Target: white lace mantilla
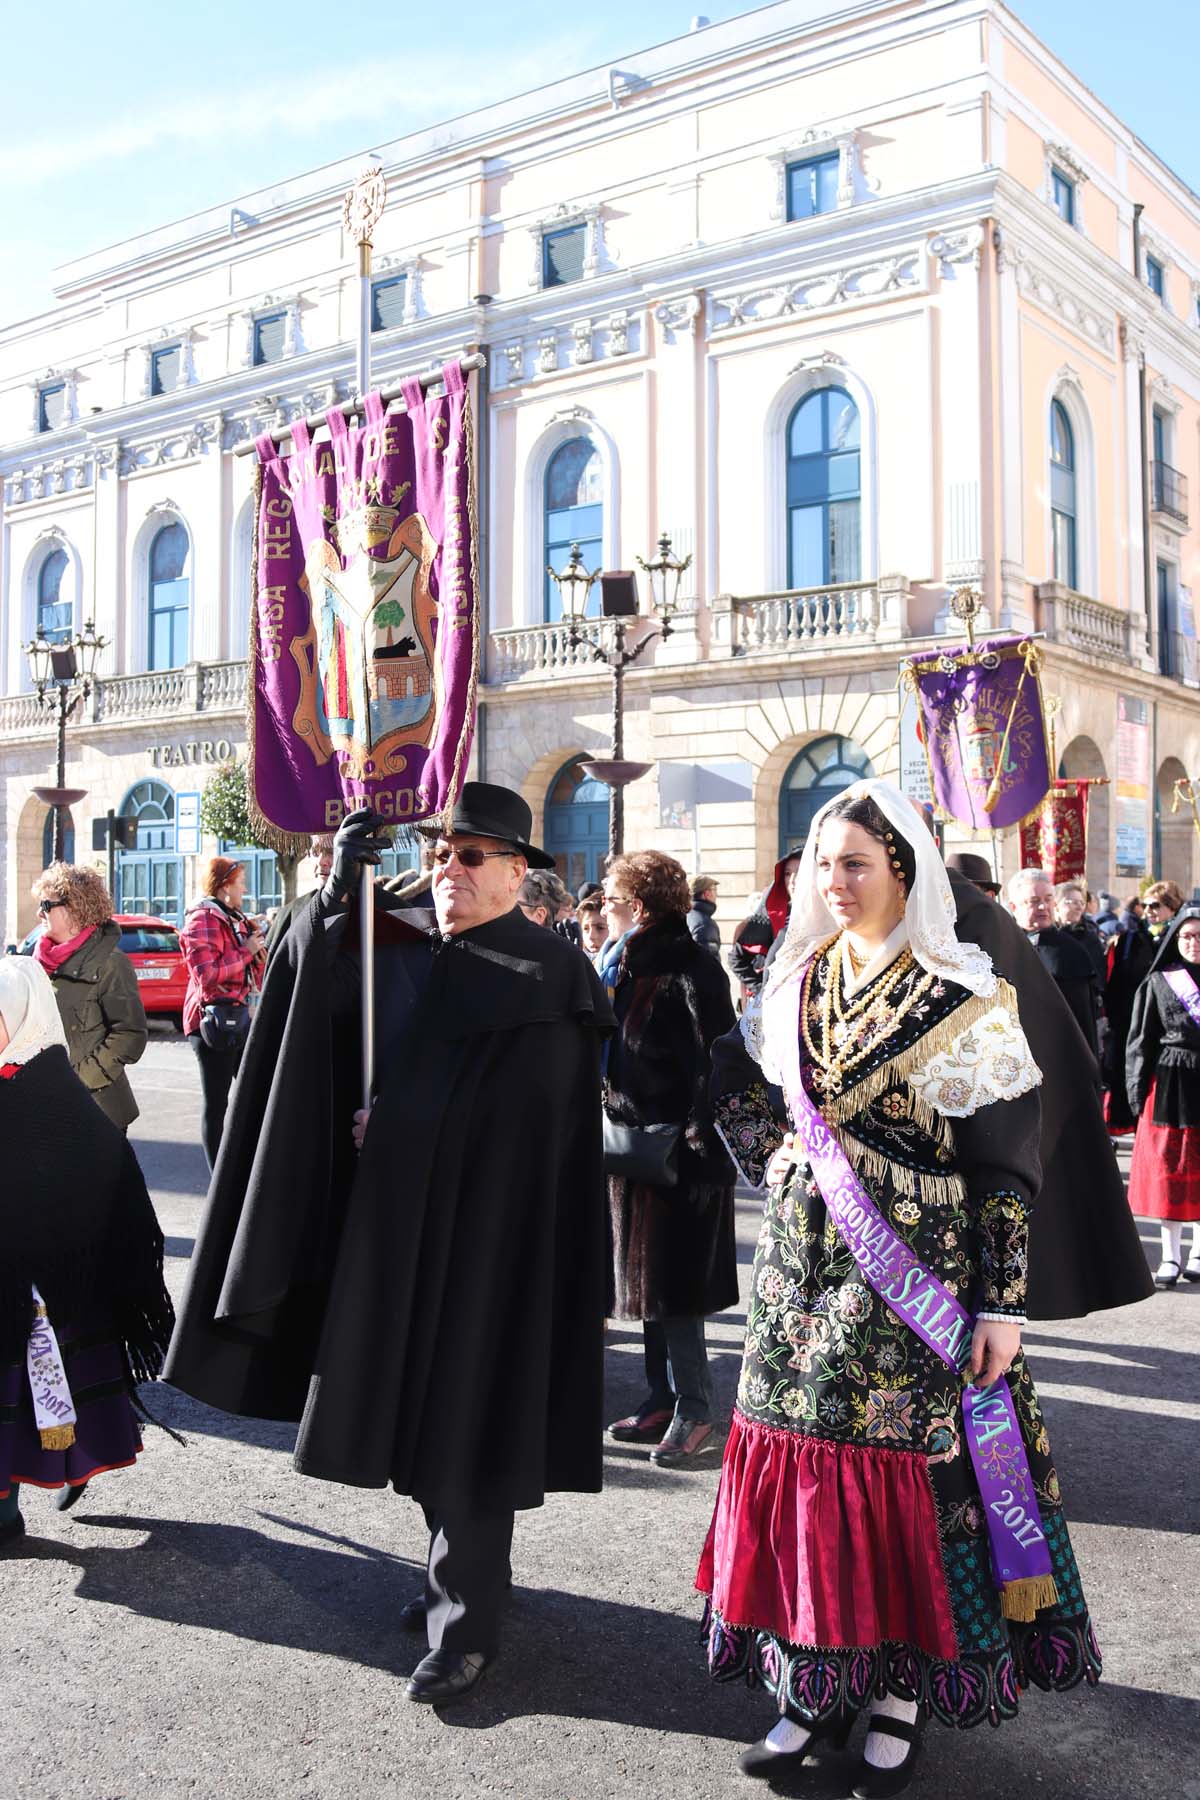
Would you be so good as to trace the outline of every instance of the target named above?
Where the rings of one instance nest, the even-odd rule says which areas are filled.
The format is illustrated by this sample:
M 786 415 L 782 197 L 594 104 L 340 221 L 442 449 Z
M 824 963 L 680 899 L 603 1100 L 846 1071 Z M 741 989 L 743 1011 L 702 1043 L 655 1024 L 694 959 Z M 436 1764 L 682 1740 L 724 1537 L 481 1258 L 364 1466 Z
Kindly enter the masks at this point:
M 1042 1078 L 1020 1024 L 1005 1006 L 996 1006 L 956 1036 L 951 1043 L 908 1074 L 908 1083 L 918 1098 L 947 1118 L 966 1118 L 993 1102 L 1015 1099 L 1041 1084 Z

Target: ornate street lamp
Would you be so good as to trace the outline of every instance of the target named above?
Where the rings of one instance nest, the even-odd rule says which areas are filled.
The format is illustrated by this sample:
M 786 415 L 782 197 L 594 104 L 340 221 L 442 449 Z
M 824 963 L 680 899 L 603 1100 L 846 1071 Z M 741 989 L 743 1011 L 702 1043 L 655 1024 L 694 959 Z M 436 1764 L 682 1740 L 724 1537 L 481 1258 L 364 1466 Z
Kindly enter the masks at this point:
M 585 645 L 591 656 L 607 665 L 612 676 L 612 756 L 582 763 L 585 772 L 611 788 L 609 854 L 617 857 L 623 850 L 623 788 L 646 774 L 654 764 L 628 761 L 623 756 L 624 674 L 654 635 L 650 630 L 629 650 L 625 638 L 627 620 L 641 616 L 638 602 L 636 576 L 633 571 L 588 572 L 583 565 L 580 546 L 572 543 L 567 564 L 561 572 L 547 565 L 547 572 L 558 587 L 563 620 L 568 628 L 568 644 L 573 648 Z M 637 562 L 650 578 L 653 615 L 648 621 L 664 639 L 670 635 L 672 616 L 677 609 L 681 576 L 691 562 L 690 555 L 681 561 L 672 557 L 669 537 L 665 533 L 659 538 L 657 558 L 650 562 L 638 557 Z M 589 627 L 600 622 L 586 619 L 590 590 L 598 578 L 602 581 L 604 619 L 611 628 L 612 649 L 589 635 Z
M 99 654 L 108 641 L 96 633 L 92 620 L 86 621 L 82 632 L 67 640 L 55 642 L 46 637 L 43 627 L 25 648 L 40 708 L 46 706 L 57 708 L 56 785 L 34 788 L 34 794 L 54 812 L 53 860 L 64 860 L 65 816 L 70 807 L 86 797 L 87 790 L 69 789 L 65 786 L 66 722 L 78 705 L 90 695 Z

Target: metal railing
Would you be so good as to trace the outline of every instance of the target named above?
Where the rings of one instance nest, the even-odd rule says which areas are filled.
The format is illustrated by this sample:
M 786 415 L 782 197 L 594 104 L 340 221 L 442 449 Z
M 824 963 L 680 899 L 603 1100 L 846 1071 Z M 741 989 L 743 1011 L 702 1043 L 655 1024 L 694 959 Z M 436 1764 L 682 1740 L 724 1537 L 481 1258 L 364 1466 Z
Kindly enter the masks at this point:
M 812 589 L 730 598 L 733 616 L 732 651 L 733 655 L 766 654 L 858 641 L 871 643 L 876 638 L 881 618 L 878 588 L 875 582 L 859 582 Z
M 1151 469 L 1152 510 L 1166 515 L 1186 525 L 1188 518 L 1188 487 L 1186 475 L 1163 462 L 1152 461 Z

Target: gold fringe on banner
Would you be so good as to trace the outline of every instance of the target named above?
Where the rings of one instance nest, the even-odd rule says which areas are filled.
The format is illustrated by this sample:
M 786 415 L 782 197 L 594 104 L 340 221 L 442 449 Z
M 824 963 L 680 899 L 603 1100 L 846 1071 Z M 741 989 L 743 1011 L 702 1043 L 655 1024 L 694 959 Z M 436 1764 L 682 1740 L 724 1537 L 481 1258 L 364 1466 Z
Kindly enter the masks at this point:
M 65 1451 L 75 1443 L 75 1429 L 72 1424 L 41 1428 L 39 1434 L 42 1449 L 49 1451 Z
M 1038 1611 L 1057 1604 L 1059 1597 L 1055 1582 L 1051 1574 L 1037 1577 L 1024 1578 L 1004 1584 L 1001 1590 L 1001 1608 L 1003 1616 L 1016 1622 L 1029 1623 L 1034 1620 Z

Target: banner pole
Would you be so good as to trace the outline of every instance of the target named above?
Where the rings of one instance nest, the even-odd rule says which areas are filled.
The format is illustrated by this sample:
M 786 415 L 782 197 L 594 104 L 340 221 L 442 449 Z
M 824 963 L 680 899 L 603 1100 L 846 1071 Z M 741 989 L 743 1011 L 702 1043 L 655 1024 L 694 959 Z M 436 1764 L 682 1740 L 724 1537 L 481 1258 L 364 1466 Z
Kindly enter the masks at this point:
M 372 231 L 383 213 L 387 186 L 379 163 L 368 166 L 346 193 L 343 216 L 347 231 L 353 234 L 358 247 L 359 299 L 356 356 L 356 381 L 360 405 L 370 389 L 371 284 Z M 375 867 L 364 864 L 360 889 L 360 914 L 362 1109 L 370 1111 L 373 1098 L 376 1039 L 374 907 Z

